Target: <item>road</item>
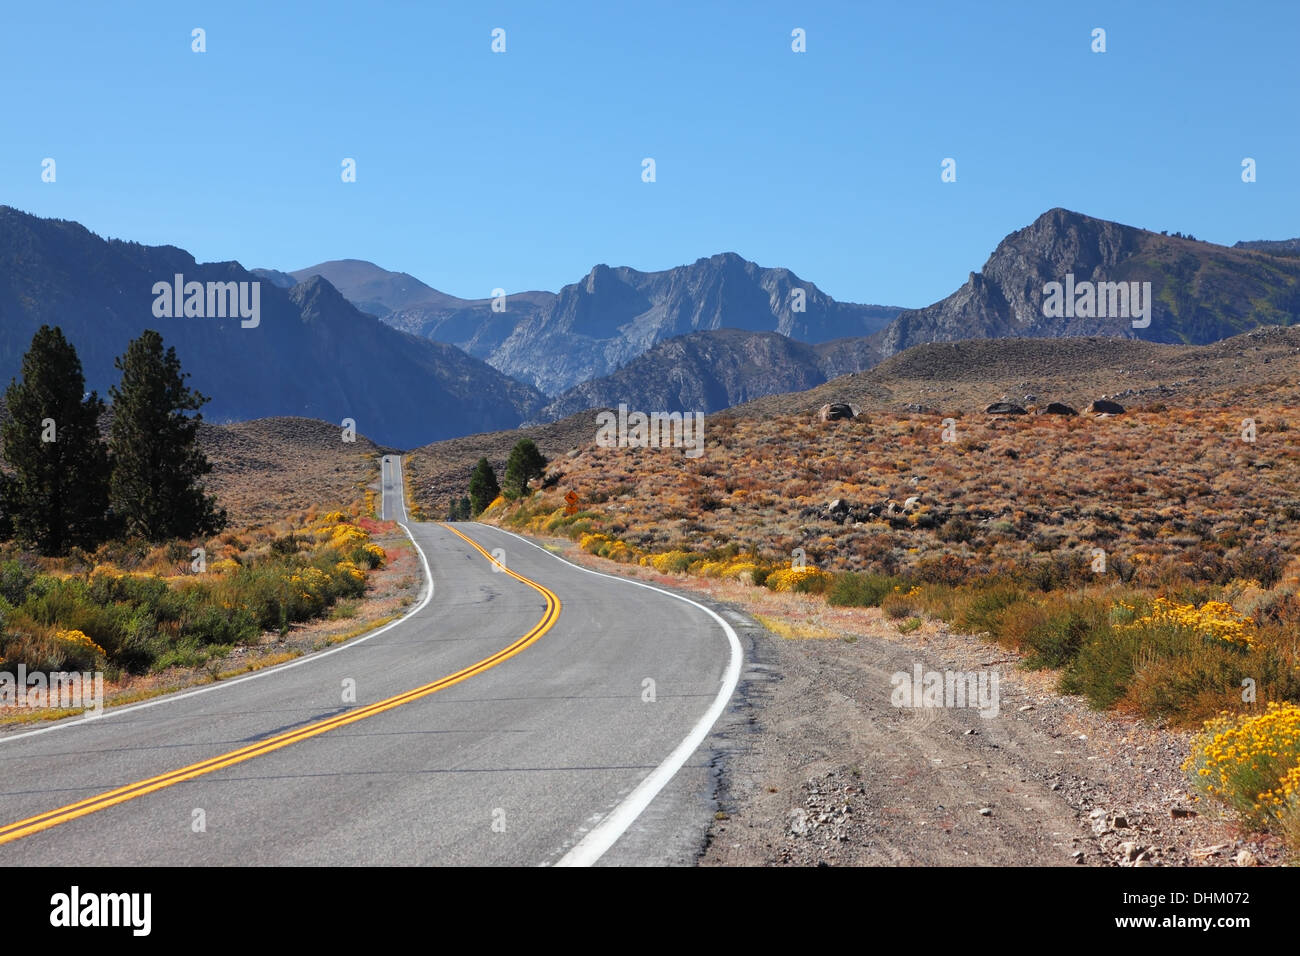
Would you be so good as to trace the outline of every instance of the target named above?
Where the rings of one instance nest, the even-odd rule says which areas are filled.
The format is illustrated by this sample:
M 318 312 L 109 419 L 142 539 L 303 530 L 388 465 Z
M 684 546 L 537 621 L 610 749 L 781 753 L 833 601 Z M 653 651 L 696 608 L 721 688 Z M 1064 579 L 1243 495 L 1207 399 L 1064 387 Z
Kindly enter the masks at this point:
M 105 712 L 102 717 L 7 731 L 0 738 L 0 865 L 515 865 L 660 864 L 692 862 L 712 811 L 707 732 L 725 708 L 741 668 L 739 643 L 729 625 L 712 610 L 647 586 L 583 570 L 508 532 L 472 522 L 450 526 L 406 520 L 399 459 L 383 459 L 383 514 L 403 523 L 428 565 L 427 586 L 407 617 L 344 645 L 248 676 Z

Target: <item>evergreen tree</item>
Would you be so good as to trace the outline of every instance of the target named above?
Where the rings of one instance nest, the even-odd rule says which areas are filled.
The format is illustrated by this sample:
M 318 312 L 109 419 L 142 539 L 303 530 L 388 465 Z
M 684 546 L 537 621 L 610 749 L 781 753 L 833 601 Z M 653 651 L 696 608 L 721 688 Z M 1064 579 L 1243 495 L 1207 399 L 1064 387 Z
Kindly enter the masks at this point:
M 482 513 L 500 493 L 500 487 L 494 470 L 486 458 L 481 456 L 472 474 L 469 485 L 469 509 L 466 518 L 476 517 Z
M 513 447 L 507 462 L 502 491 L 511 500 L 525 496 L 528 492 L 528 482 L 543 475 L 547 461 L 531 438 L 521 438 Z
M 22 363 L 22 381 L 12 380 L 4 396 L 10 417 L 2 429 L 5 458 L 13 473 L 0 483 L 5 519 L 16 537 L 46 555 L 62 555 L 71 547 L 94 547 L 106 536 L 110 458 L 97 426 L 105 405 L 94 392 L 87 394 L 81 364 L 75 350 L 59 328 L 43 325 L 36 333 Z
M 464 495 L 459 499 L 458 512 L 461 520 L 470 520 L 473 518 L 471 501 L 469 495 Z
M 153 541 L 210 534 L 225 528 L 226 512 L 216 507 L 215 498 L 205 494 L 200 479 L 213 469 L 196 441 L 202 417 L 197 411 L 209 400 L 186 386 L 174 348 L 164 349 L 161 334 L 148 329 L 128 345 L 127 352 L 114 363 L 123 374 L 119 386 L 110 389 L 113 405 L 110 445 L 115 459 L 110 488 L 110 503 L 126 532 Z

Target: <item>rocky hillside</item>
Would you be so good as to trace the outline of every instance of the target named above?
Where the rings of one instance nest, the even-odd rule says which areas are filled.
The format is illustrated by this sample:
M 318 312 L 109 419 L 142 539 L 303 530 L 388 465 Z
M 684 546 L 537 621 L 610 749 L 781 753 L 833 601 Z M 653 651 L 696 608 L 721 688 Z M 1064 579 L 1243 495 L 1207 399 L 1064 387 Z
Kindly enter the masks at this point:
M 1231 248 L 1131 227 L 1058 208 L 1046 212 L 1033 223 L 1003 239 L 981 270 L 950 296 L 924 309 L 904 311 L 880 336 L 881 353 L 890 355 L 920 344 L 975 338 L 1097 336 L 1137 337 L 1156 342 L 1202 344 L 1222 339 L 1261 325 L 1287 325 L 1300 318 L 1300 261 L 1246 248 Z M 1075 282 L 1150 282 L 1154 302 L 1148 328 L 1134 329 L 1130 317 L 1045 317 L 1044 286 L 1063 281 L 1071 273 Z
M 1055 400 L 1082 409 L 1091 401 L 1109 395 L 1129 407 L 1219 407 L 1225 398 L 1260 392 L 1275 402 L 1300 402 L 1300 327 L 1264 327 L 1205 346 L 1170 345 L 1123 338 L 1014 339 L 943 342 L 914 347 L 868 370 L 847 375 L 796 395 L 764 397 L 731 410 L 741 417 L 763 417 L 795 411 L 810 413 L 829 401 L 854 403 L 866 411 L 970 415 L 1003 398 L 1014 403 L 1044 405 Z
M 206 420 L 217 422 L 296 414 L 340 423 L 345 417 L 355 419 L 358 430 L 393 446 L 412 447 L 437 438 L 518 425 L 542 405 L 542 395 L 454 348 L 401 332 L 356 309 L 326 281 L 317 277 L 287 289 L 232 262 L 199 264 L 181 248 L 102 239 L 75 222 L 39 218 L 0 205 L 0 383 L 19 374 L 22 357 L 40 324 L 59 325 L 79 352 L 89 387 L 103 395 L 119 378 L 113 362 L 145 328 L 157 329 L 191 375 L 190 385 L 213 399 L 203 410 Z M 154 283 L 171 282 L 177 273 L 187 282 L 259 282 L 260 315 L 256 327 L 242 327 L 240 318 L 154 317 Z
M 615 407 L 621 403 L 640 410 L 713 412 L 766 395 L 805 390 L 837 376 L 870 367 L 878 356 L 865 338 L 844 339 L 813 346 L 774 332 L 745 332 L 734 328 L 687 334 L 661 342 L 613 374 L 575 386 L 547 405 L 538 416 L 539 421 L 552 421 L 592 408 Z

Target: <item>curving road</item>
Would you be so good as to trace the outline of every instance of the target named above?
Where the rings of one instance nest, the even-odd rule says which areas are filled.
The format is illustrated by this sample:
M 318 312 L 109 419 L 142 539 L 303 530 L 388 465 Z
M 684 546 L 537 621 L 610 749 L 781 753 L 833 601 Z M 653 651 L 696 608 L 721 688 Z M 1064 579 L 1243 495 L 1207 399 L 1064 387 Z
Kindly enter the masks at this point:
M 105 712 L 104 716 L 0 734 L 0 865 L 473 864 L 651 864 L 691 862 L 711 814 L 709 729 L 724 710 L 739 675 L 741 650 L 730 625 L 708 608 L 647 586 L 579 569 L 515 535 L 477 523 L 448 526 L 406 521 L 399 459 L 383 459 L 384 515 L 402 521 L 427 562 L 427 587 L 407 617 L 345 645 L 249 676 Z

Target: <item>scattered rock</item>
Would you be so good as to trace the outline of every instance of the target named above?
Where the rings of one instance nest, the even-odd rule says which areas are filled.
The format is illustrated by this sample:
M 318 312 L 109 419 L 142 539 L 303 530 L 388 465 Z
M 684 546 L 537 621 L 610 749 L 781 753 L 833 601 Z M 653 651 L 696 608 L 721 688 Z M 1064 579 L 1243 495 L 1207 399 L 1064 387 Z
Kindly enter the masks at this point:
M 1116 402 L 1105 399 L 1100 399 L 1092 402 L 1088 407 L 1087 412 L 1092 413 L 1099 414 L 1103 413 L 1108 414 L 1122 414 L 1126 410 L 1123 406 Z
M 1248 867 L 1259 866 L 1260 862 L 1253 852 L 1248 849 L 1243 849 L 1238 852 L 1234 859 L 1234 863 L 1238 866 Z
M 1120 843 L 1117 848 L 1122 858 L 1127 862 L 1132 862 L 1136 860 L 1145 853 L 1147 848 L 1142 846 L 1134 841 L 1125 841 Z
M 846 403 L 829 403 L 822 406 L 819 412 L 819 420 L 826 421 L 850 420 L 857 417 L 860 413 L 860 407 Z
M 1042 414 L 1073 416 L 1078 414 L 1077 410 L 1070 406 L 1063 403 L 1055 402 L 1049 402 L 1042 411 Z
M 1028 414 L 1027 410 L 1023 407 L 1009 402 L 995 402 L 987 406 L 985 410 L 986 414 L 1001 415 L 1009 414 L 1012 415 L 1024 415 Z

